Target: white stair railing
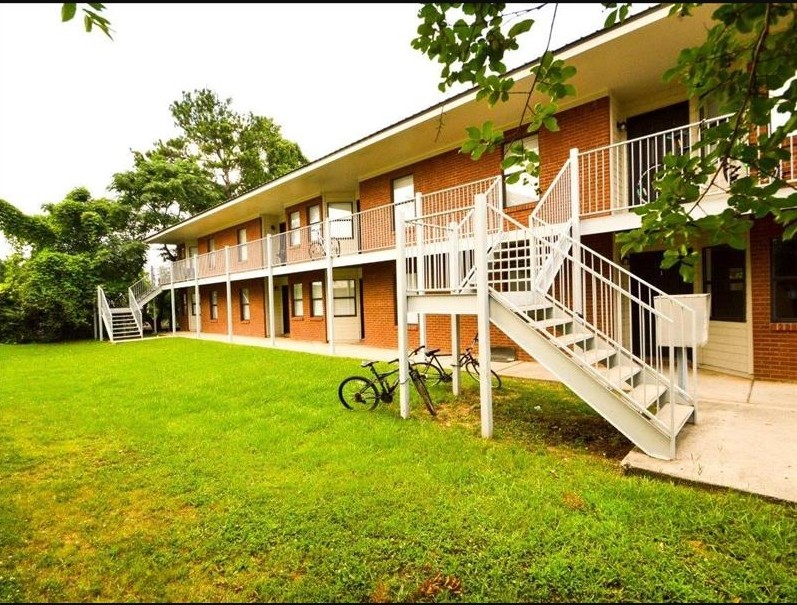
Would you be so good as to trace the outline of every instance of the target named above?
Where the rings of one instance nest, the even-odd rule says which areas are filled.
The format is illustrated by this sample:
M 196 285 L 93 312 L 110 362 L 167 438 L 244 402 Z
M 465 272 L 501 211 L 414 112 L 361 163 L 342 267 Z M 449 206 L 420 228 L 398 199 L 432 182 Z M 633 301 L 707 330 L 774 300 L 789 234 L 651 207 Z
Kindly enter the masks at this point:
M 139 337 L 143 339 L 143 316 L 142 309 L 137 300 L 132 288 L 128 288 L 128 303 L 139 333 Z
M 114 343 L 113 324 L 113 319 L 111 309 L 102 287 L 98 285 L 97 292 L 97 298 L 99 315 L 102 322 L 106 329 L 110 341 Z

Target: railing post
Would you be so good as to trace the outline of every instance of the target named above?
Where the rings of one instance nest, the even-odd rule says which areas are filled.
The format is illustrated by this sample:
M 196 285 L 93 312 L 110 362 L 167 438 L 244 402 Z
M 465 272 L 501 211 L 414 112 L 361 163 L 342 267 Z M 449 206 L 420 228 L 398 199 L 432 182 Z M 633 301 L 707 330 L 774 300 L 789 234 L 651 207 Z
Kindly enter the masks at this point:
M 329 347 L 329 351 L 331 355 L 335 354 L 334 330 L 333 269 L 333 265 L 332 242 L 329 217 L 324 218 L 324 239 L 326 254 L 326 310 L 327 336 Z
M 460 293 L 460 274 L 459 251 L 459 234 L 457 230 L 457 222 L 449 222 L 449 291 L 452 293 Z
M 224 251 L 225 272 L 227 312 L 227 323 L 228 341 L 232 343 L 233 337 L 232 306 L 232 295 L 230 273 L 230 263 L 229 246 L 225 246 Z
M 398 326 L 398 349 L 400 409 L 400 414 L 405 419 L 409 417 L 409 392 L 407 383 L 408 377 L 408 361 L 407 290 L 406 261 L 406 225 L 403 213 L 399 212 L 396 217 L 395 241 L 396 245 L 396 283 Z
M 477 292 L 477 319 L 479 347 L 479 351 L 481 430 L 482 437 L 488 438 L 492 437 L 493 427 L 492 388 L 490 366 L 490 303 L 488 274 L 487 201 L 486 195 L 482 194 L 475 195 L 474 216 L 475 258 L 476 266 Z
M 269 325 L 269 336 L 272 346 L 275 345 L 275 319 L 274 296 L 274 274 L 272 254 L 273 246 L 272 235 L 268 234 L 266 238 L 266 252 L 265 256 L 268 272 L 268 303 Z
M 97 292 L 96 303 L 98 311 L 99 317 L 99 326 L 98 324 L 99 332 L 99 340 L 103 342 L 103 329 L 102 304 L 100 299 L 101 293 L 101 286 L 97 286 Z
M 194 288 L 195 326 L 196 337 L 199 337 L 201 330 L 201 307 L 199 295 L 199 285 L 198 281 L 199 277 L 199 264 L 198 257 L 193 257 L 194 263 L 194 279 L 195 283 Z
M 171 325 L 172 335 L 176 334 L 176 303 L 174 283 L 174 261 L 170 265 L 170 278 L 171 300 Z
M 460 316 L 454 313 L 451 317 L 451 342 L 452 366 L 453 370 L 452 375 L 452 393 L 457 397 L 460 393 L 460 378 L 459 353 L 461 344 L 460 333 Z
M 449 274 L 450 290 L 453 293 L 460 293 L 459 234 L 457 230 L 457 223 L 451 222 L 449 225 L 450 237 L 449 260 L 449 266 L 450 270 Z M 459 360 L 460 340 L 460 317 L 456 314 L 451 314 L 451 339 L 452 365 L 453 369 L 452 376 L 452 393 L 457 396 L 460 394 L 460 370 L 458 360 Z
M 583 318 L 582 270 L 581 272 L 582 260 L 580 237 L 580 207 L 579 156 L 577 147 L 570 150 L 570 161 L 571 181 L 570 185 L 571 205 L 571 231 L 573 242 L 573 252 L 574 264 L 572 274 L 573 311 Z

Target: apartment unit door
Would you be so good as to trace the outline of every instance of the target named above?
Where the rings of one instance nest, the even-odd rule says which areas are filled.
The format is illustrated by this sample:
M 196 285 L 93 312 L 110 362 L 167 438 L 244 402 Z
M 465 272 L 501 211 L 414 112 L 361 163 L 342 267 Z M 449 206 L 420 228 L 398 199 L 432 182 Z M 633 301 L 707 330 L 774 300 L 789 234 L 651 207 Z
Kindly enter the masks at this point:
M 694 290 L 693 284 L 687 283 L 683 281 L 676 267 L 662 269 L 660 265 L 663 258 L 663 252 L 644 252 L 629 255 L 629 266 L 631 273 L 642 280 L 670 295 L 685 294 L 692 294 Z M 632 320 L 632 341 L 634 354 L 643 357 L 648 357 L 654 352 L 657 341 L 655 322 L 650 321 L 650 316 L 636 304 L 632 304 L 631 314 Z M 648 287 L 643 287 L 640 292 L 636 293 L 641 301 L 653 305 L 654 290 Z M 663 348 L 661 352 L 664 356 L 668 356 L 668 348 Z
M 629 198 L 631 206 L 642 205 L 655 199 L 654 177 L 663 164 L 663 157 L 669 153 L 687 153 L 689 145 L 689 133 L 686 127 L 689 122 L 689 106 L 687 101 L 628 118 L 627 123 L 629 184 Z

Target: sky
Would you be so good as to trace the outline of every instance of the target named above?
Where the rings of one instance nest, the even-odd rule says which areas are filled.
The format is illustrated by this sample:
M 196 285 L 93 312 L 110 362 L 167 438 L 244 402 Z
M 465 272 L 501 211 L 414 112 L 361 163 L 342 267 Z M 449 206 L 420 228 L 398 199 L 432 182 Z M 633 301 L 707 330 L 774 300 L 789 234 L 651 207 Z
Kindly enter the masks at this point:
M 133 169 L 131 150 L 148 151 L 157 140 L 177 135 L 168 107 L 185 93 L 207 87 L 223 99 L 231 98 L 233 111 L 270 117 L 281 129 L 282 136 L 297 143 L 311 162 L 444 100 L 463 89 L 439 92 L 439 65 L 409 46 L 419 24 L 418 3 L 312 4 L 155 4 L 107 3 L 103 13 L 111 22 L 113 41 L 98 30 L 86 33 L 79 13 L 71 22 L 60 22 L 60 3 L 0 4 L 0 197 L 28 214 L 39 214 L 43 203 L 61 201 L 72 188 L 86 186 L 94 197 L 115 197 L 107 188 L 114 174 Z M 558 5 L 552 49 L 601 29 L 606 14 L 600 3 Z M 510 67 L 536 59 L 545 46 L 554 4 L 533 12 L 536 23 Z M 9 251 L 0 233 L 0 258 Z

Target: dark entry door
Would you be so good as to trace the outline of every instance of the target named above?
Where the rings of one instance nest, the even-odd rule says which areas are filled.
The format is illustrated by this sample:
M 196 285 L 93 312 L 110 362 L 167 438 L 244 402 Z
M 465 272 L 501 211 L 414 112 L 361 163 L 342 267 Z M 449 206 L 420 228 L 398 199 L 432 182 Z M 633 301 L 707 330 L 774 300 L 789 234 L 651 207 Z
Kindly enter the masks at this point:
M 286 284 L 281 287 L 281 298 L 283 333 L 286 336 L 290 334 L 290 307 L 289 288 Z
M 693 284 L 684 282 L 678 272 L 677 266 L 669 269 L 662 269 L 660 265 L 663 258 L 663 252 L 645 252 L 629 255 L 630 270 L 635 276 L 668 294 L 693 294 Z M 648 356 L 653 352 L 656 341 L 656 328 L 655 323 L 649 320 L 649 315 L 636 303 L 632 303 L 633 352 L 640 356 Z M 636 293 L 642 302 L 653 306 L 654 302 L 655 291 L 648 287 L 642 287 L 640 292 Z M 665 347 L 662 351 L 665 356 L 669 353 Z
M 671 153 L 683 153 L 688 151 L 689 132 L 685 127 L 689 122 L 688 101 L 629 118 L 627 124 L 629 179 L 629 199 L 632 206 L 643 204 L 653 200 L 656 192 L 653 184 L 655 175 L 662 163 L 664 155 Z M 657 133 L 666 133 L 653 137 L 648 136 Z

